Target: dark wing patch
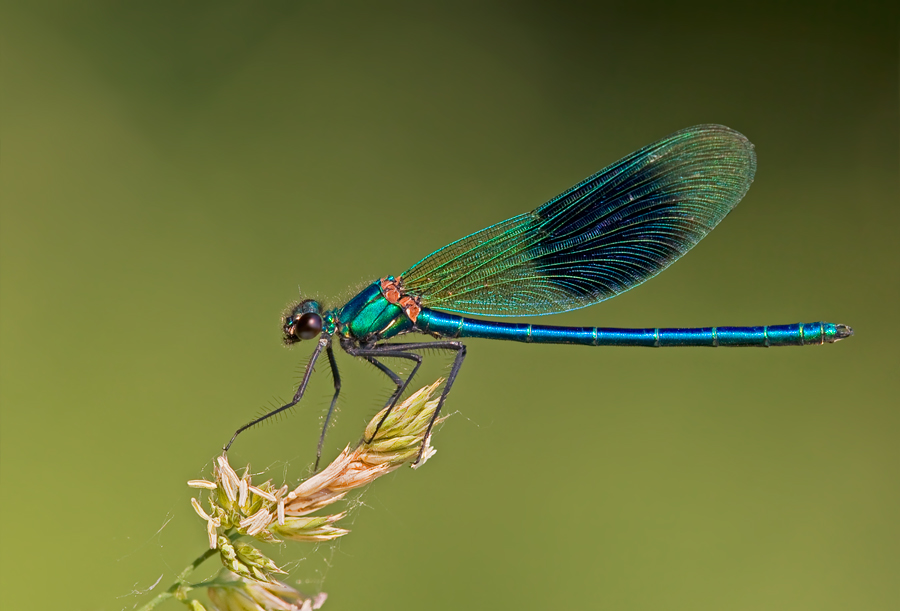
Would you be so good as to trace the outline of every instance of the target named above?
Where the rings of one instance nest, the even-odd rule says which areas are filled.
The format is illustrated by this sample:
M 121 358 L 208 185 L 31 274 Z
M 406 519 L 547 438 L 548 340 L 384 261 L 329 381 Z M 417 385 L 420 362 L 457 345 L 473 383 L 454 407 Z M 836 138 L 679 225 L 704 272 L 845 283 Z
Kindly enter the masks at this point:
M 518 316 L 551 314 L 589 306 L 629 290 L 662 271 L 698 243 L 739 203 L 753 180 L 757 161 L 751 144 L 742 134 L 721 125 L 701 125 L 678 131 L 618 161 L 527 214 L 517 216 L 456 241 L 424 258 L 401 276 L 407 293 L 420 297 L 422 306 L 455 312 L 497 316 Z

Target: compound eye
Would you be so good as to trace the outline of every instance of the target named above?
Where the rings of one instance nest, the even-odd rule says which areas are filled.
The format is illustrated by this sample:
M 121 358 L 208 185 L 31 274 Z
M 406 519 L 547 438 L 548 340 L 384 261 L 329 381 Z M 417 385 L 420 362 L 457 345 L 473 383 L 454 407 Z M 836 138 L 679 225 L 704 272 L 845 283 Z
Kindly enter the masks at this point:
M 322 330 L 322 319 L 317 313 L 305 313 L 296 320 L 293 331 L 294 335 L 300 339 L 307 340 L 315 338 Z

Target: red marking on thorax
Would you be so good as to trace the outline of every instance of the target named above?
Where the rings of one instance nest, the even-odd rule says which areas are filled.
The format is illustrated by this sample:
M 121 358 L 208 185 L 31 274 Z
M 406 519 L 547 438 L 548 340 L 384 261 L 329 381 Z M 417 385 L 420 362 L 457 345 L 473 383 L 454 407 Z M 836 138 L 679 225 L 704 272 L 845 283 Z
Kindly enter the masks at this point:
M 402 308 L 404 312 L 411 321 L 415 323 L 419 314 L 421 311 L 421 307 L 418 302 L 417 298 L 403 293 L 401 281 L 398 279 L 381 278 L 380 283 L 380 287 L 383 295 L 388 302 L 397 305 Z
M 421 310 L 420 306 L 416 302 L 414 298 L 409 296 L 405 296 L 400 299 L 399 304 L 404 310 L 407 316 L 415 323 Z
M 401 296 L 399 284 L 396 280 L 390 280 L 387 278 L 380 279 L 380 287 L 383 295 L 387 301 L 398 306 Z

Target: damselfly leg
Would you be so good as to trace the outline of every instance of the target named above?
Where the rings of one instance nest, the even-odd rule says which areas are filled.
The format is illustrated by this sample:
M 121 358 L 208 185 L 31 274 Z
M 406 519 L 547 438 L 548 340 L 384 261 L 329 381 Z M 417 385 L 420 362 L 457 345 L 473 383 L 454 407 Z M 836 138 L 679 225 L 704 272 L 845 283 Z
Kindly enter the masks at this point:
M 392 411 L 397 401 L 408 386 L 421 364 L 422 355 L 417 355 L 415 351 L 431 349 L 452 351 L 456 353 L 450 372 L 439 399 L 438 404 L 428 426 L 424 439 L 427 439 L 439 415 L 444 402 L 458 374 L 466 355 L 466 348 L 463 343 L 455 341 L 437 341 L 433 342 L 399 343 L 376 344 L 365 349 L 360 349 L 359 352 L 366 351 L 365 355 L 359 354 L 359 356 L 382 357 L 392 357 L 401 354 L 418 356 L 419 360 L 417 364 L 404 382 L 403 386 L 391 400 L 387 410 L 379 422 L 371 438 L 373 438 Z M 421 459 L 424 448 L 424 443 L 413 465 L 418 464 Z M 348 353 L 354 354 L 355 348 L 344 347 Z
M 239 434 L 271 417 L 292 407 L 298 403 L 302 398 L 306 390 L 316 362 L 323 350 L 330 347 L 331 337 L 327 335 L 323 334 L 319 340 L 315 350 L 306 366 L 303 378 L 294 396 L 290 402 L 257 418 L 237 429 L 229 442 L 224 446 L 223 451 L 227 453 Z M 339 389 L 339 378 L 336 387 L 335 400 Z

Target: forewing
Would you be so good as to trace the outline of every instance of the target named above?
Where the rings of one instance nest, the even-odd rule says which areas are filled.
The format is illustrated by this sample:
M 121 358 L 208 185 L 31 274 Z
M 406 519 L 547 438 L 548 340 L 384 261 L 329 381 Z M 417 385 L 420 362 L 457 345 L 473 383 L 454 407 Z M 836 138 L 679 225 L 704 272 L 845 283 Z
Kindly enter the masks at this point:
M 692 248 L 736 206 L 748 189 L 754 177 L 756 162 L 752 144 L 740 133 L 720 125 L 701 125 L 678 131 L 618 161 L 527 214 L 520 215 L 470 235 L 428 255 L 401 276 L 406 292 L 419 297 L 423 306 L 455 312 L 497 316 L 520 316 L 556 313 L 588 306 L 622 293 L 656 275 Z

